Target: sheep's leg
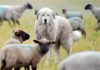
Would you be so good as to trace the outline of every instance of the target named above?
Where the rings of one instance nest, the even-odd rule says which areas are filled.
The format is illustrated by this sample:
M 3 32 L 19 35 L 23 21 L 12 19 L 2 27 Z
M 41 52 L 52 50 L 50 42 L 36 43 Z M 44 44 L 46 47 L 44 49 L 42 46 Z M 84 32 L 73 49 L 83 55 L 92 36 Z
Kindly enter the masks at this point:
M 20 70 L 20 68 L 14 68 L 14 70 Z
M 19 20 L 16 20 L 16 22 L 19 26 L 20 24 Z
M 6 66 L 6 64 L 5 60 L 3 60 L 1 68 L 1 70 L 4 70 Z
M 9 20 L 7 20 L 10 27 L 11 26 L 12 28 L 11 21 Z
M 37 66 L 32 66 L 32 70 L 37 70 Z
M 100 20 L 98 20 L 98 25 L 100 22 Z
M 50 46 L 49 50 L 46 56 L 46 66 L 50 65 L 49 64 L 51 54 L 52 50 L 52 46 Z
M 29 66 L 25 66 L 24 68 L 25 70 L 29 70 Z
M 11 20 L 13 21 L 13 26 L 17 25 L 16 24 L 15 20 Z

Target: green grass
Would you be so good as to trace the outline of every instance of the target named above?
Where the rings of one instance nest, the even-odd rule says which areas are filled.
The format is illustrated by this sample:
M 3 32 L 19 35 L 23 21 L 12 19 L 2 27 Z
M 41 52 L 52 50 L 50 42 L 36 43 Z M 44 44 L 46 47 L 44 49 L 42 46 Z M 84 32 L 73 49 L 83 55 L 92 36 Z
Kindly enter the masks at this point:
M 30 2 L 33 6 L 34 7 L 32 11 L 26 11 L 23 15 L 20 20 L 21 24 L 21 26 L 17 26 L 13 28 L 11 28 L 9 27 L 7 22 L 4 22 L 2 26 L 0 26 L 0 48 L 2 48 L 4 43 L 11 37 L 13 29 L 16 30 L 20 29 L 24 30 L 30 34 L 31 36 L 30 40 L 29 40 L 23 43 L 33 43 L 32 40 L 35 39 L 34 32 L 34 26 L 35 18 L 33 17 L 34 15 L 34 10 L 37 9 L 41 8 L 42 7 L 49 7 L 53 9 L 62 15 L 61 13 L 61 9 L 64 8 L 66 8 L 70 10 L 77 10 L 82 12 L 85 16 L 84 18 L 85 24 L 86 34 L 87 32 L 86 38 L 82 38 L 79 42 L 75 42 L 73 45 L 73 53 L 79 52 L 82 51 L 92 50 L 96 51 L 100 51 L 100 32 L 96 32 L 95 29 L 97 26 L 96 20 L 94 18 L 89 11 L 85 11 L 84 8 L 84 6 L 88 3 L 92 3 L 96 5 L 97 6 L 99 6 L 100 0 L 15 0 L 17 1 L 13 0 L 9 0 L 11 1 L 5 0 L 1 0 L 0 3 L 1 4 L 18 4 L 28 2 Z M 38 66 L 38 70 L 57 70 L 57 65 L 54 64 L 54 51 L 53 53 L 50 61 L 50 65 L 49 66 L 45 66 L 45 57 L 42 59 Z M 61 56 L 60 62 L 65 58 L 67 54 L 66 54 L 65 50 L 61 48 L 60 50 Z

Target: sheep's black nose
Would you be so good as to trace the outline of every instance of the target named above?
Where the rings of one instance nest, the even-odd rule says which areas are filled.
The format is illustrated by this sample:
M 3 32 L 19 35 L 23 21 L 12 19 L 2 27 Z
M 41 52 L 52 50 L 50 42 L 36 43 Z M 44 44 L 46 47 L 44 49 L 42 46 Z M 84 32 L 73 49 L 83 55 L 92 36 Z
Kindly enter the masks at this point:
M 47 23 L 47 19 L 44 19 L 44 22 Z

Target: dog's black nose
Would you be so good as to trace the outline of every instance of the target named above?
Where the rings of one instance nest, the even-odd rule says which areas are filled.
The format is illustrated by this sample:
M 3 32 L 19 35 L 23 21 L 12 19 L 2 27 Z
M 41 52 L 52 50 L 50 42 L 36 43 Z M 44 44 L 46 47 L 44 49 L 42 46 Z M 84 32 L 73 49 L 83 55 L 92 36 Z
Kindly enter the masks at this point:
M 44 19 L 44 22 L 47 23 L 47 19 Z

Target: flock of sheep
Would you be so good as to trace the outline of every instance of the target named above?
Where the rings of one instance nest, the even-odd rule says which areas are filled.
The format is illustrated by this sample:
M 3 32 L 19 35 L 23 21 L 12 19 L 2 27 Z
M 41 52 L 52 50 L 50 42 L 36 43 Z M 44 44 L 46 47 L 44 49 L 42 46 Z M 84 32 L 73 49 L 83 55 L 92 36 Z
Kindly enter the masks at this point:
M 37 69 L 37 65 L 40 61 L 43 56 L 46 55 L 46 65 L 49 65 L 50 58 L 52 50 L 54 50 L 55 54 L 55 61 L 56 65 L 58 63 L 60 58 L 60 54 L 59 50 L 61 46 L 68 53 L 68 57 L 63 60 L 58 66 L 58 70 L 100 70 L 100 53 L 98 52 L 89 51 L 87 52 L 82 52 L 74 54 L 72 54 L 72 50 L 73 42 L 75 41 L 79 41 L 81 37 L 81 32 L 84 36 L 84 37 L 86 36 L 86 32 L 85 30 L 83 17 L 82 13 L 78 12 L 72 12 L 68 11 L 65 9 L 62 10 L 62 14 L 63 13 L 65 17 L 59 15 L 49 8 L 43 8 L 39 10 L 36 10 L 35 13 L 36 17 L 35 26 L 35 31 L 36 39 L 32 41 L 35 43 L 29 44 L 22 44 L 22 43 L 30 38 L 30 35 L 26 32 L 22 30 L 13 31 L 13 36 L 5 43 L 3 48 L 0 49 L 0 66 L 1 64 L 0 70 L 12 70 L 13 67 L 14 69 L 15 70 L 20 70 L 21 66 L 25 68 L 25 70 L 30 70 L 30 68 L 29 66 L 31 65 L 32 70 L 36 70 Z M 16 24 L 20 25 L 19 19 L 24 11 L 27 9 L 32 9 L 32 5 L 30 3 L 26 3 L 22 5 L 10 6 L 6 5 L 0 6 L 0 21 L 3 22 L 4 20 L 8 21 L 10 26 L 11 26 L 11 21 L 13 21 L 13 25 L 17 25 Z M 100 9 L 96 7 L 95 7 L 91 4 L 87 4 L 85 7 L 86 11 L 88 9 L 92 11 L 98 22 L 98 27 L 95 29 L 98 30 L 100 29 Z

